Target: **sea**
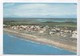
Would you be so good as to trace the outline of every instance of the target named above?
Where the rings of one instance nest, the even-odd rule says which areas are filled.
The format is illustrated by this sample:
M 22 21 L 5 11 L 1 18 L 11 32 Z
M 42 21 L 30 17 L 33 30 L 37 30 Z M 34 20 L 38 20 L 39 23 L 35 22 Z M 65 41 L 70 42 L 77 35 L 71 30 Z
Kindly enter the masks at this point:
M 25 39 L 27 40 L 19 38 L 19 36 L 15 36 L 11 34 L 5 33 L 3 35 L 3 54 L 17 54 L 21 55 L 19 54 L 24 55 L 76 55 L 76 53 L 72 52 L 69 51 L 58 47 L 52 46 L 46 44 L 42 44 L 32 41 Z

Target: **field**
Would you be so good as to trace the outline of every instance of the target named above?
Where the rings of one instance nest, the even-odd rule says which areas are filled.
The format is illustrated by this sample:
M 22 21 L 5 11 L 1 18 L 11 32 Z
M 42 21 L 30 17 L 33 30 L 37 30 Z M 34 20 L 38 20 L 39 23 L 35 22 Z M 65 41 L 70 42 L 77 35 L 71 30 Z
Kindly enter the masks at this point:
M 13 21 L 15 22 L 11 21 L 5 21 L 4 24 L 9 25 L 40 25 L 45 26 L 46 25 L 51 26 L 55 26 L 66 27 L 64 26 L 69 27 L 77 27 L 77 23 L 73 22 L 29 22 L 25 21 L 27 22 L 22 21 L 18 22 L 20 21 Z

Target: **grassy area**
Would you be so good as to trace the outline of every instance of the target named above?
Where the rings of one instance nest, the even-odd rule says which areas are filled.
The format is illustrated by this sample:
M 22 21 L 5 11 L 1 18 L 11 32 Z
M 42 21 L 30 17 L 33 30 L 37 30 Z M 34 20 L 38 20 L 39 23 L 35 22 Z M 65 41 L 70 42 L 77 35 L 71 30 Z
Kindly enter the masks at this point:
M 77 23 L 71 22 L 15 22 L 5 21 L 4 24 L 9 25 L 39 25 L 46 26 L 44 25 L 53 26 L 57 26 L 66 27 L 64 26 L 69 27 L 77 27 Z

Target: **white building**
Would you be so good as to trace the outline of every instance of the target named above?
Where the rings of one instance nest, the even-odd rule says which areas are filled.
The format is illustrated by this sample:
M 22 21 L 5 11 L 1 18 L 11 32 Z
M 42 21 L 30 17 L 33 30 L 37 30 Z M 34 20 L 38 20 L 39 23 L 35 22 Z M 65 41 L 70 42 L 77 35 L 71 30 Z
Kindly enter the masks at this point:
M 77 38 L 77 31 L 73 31 L 71 39 L 72 38 Z

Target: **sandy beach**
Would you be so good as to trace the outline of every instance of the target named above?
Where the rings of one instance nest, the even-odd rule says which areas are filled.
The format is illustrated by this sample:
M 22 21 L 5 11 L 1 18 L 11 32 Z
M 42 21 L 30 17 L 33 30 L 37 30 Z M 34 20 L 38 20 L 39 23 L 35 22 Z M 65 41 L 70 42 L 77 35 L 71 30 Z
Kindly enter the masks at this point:
M 60 42 L 61 41 L 55 41 L 54 39 L 54 41 L 50 39 L 44 38 L 42 38 L 39 36 L 29 34 L 23 33 L 16 31 L 15 31 L 8 29 L 4 28 L 4 32 L 6 32 L 10 34 L 13 34 L 20 37 L 20 38 L 27 39 L 37 42 L 44 44 L 48 44 L 49 45 L 58 47 L 64 49 L 68 50 L 72 52 L 75 52 L 76 54 L 77 47 L 73 45 L 68 44 Z

